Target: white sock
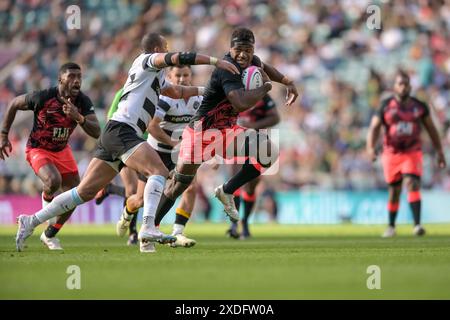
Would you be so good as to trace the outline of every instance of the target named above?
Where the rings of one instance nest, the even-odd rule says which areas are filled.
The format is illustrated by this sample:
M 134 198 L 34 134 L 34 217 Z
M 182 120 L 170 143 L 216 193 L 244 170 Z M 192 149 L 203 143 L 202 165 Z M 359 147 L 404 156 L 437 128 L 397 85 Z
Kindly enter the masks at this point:
M 42 192 L 41 196 L 42 204 L 42 208 L 44 208 L 50 203 L 52 202 L 50 201 L 46 201 L 44 198 L 44 192 Z
M 51 202 L 52 201 L 46 201 L 44 198 L 44 192 L 42 192 L 41 196 L 42 204 L 42 208 L 44 208 L 48 206 Z M 56 224 L 57 220 L 57 217 L 54 217 L 52 218 L 47 221 L 49 225 L 53 225 Z
M 67 191 L 61 194 L 56 197 L 44 208 L 39 211 L 34 215 L 40 223 L 42 223 L 52 218 L 63 214 L 73 209 L 77 206 L 85 202 L 82 200 L 77 191 L 75 187 L 72 189 Z
M 155 228 L 155 224 L 154 223 L 156 211 L 162 194 L 164 190 L 166 179 L 165 177 L 158 175 L 153 175 L 148 178 L 144 191 L 143 221 L 143 223 L 146 227 Z
M 123 210 L 122 214 L 125 220 L 130 221 L 131 221 L 132 217 L 133 219 L 134 214 L 128 214 L 126 207 L 126 205 L 123 209 Z
M 173 226 L 173 230 L 172 235 L 175 235 L 173 236 L 180 234 L 182 234 L 184 230 L 185 226 L 180 224 L 174 224 Z

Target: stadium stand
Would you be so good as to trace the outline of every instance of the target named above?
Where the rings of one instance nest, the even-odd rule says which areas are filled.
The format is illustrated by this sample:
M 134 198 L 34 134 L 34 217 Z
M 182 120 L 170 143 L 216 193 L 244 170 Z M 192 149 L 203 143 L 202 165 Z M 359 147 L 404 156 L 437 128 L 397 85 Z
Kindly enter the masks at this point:
M 412 76 L 413 93 L 431 105 L 449 160 L 450 132 L 450 50 L 449 43 L 450 5 L 436 6 L 437 1 L 389 1 L 312 1 L 308 0 L 260 1 L 199 1 L 79 1 L 81 10 L 81 30 L 65 30 L 65 9 L 72 4 L 68 1 L 17 1 L 2 1 L 0 7 L 0 118 L 13 96 L 56 83 L 58 66 L 70 59 L 82 64 L 83 71 L 83 90 L 90 96 L 96 107 L 99 118 L 103 119 L 115 92 L 124 82 L 129 65 L 139 49 L 139 40 L 147 30 L 159 31 L 166 35 L 171 50 L 192 49 L 219 56 L 227 51 L 228 46 L 226 34 L 230 34 L 234 26 L 245 24 L 251 27 L 257 37 L 256 54 L 296 80 L 302 92 L 302 98 L 292 107 L 284 108 L 281 86 L 271 91 L 281 114 L 281 158 L 279 174 L 271 182 L 279 191 L 302 188 L 356 190 L 377 189 L 384 186 L 380 167 L 373 167 L 366 157 L 364 147 L 366 132 L 369 121 L 391 84 L 393 73 L 400 67 L 406 69 Z M 17 193 L 36 194 L 39 189 L 38 181 L 24 160 L 24 149 L 31 124 L 31 114 L 19 114 L 10 136 L 14 147 L 12 160 L 0 163 L 0 193 Z M 425 143 L 425 166 L 423 184 L 425 188 L 450 190 L 450 172 L 438 175 L 429 143 Z M 95 142 L 76 132 L 71 141 L 82 172 Z M 366 9 L 371 3 L 382 6 L 382 30 L 368 30 Z M 195 67 L 196 84 L 206 83 L 211 67 Z

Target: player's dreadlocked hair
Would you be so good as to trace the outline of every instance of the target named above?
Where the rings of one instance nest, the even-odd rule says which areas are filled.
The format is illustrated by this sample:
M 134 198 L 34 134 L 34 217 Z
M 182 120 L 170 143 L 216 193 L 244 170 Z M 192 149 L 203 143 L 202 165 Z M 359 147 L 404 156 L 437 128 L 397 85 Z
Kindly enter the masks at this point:
M 231 38 L 231 47 L 233 47 L 238 44 L 249 44 L 253 45 L 255 42 L 255 38 L 253 33 L 250 29 L 243 27 L 239 27 L 233 31 Z

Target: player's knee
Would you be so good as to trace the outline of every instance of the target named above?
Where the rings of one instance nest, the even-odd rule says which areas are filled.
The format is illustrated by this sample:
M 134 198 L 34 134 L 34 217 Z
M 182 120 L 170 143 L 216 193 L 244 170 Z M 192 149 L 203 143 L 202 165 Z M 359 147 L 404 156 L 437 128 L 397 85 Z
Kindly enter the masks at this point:
M 169 170 L 164 166 L 160 166 L 156 168 L 155 167 L 154 174 L 157 175 L 164 176 L 166 179 L 169 175 Z
M 94 188 L 87 186 L 80 185 L 77 189 L 78 194 L 83 201 L 86 202 L 91 200 L 94 199 L 95 196 L 99 190 L 97 190 Z
M 56 193 L 61 187 L 62 180 L 60 175 L 50 175 L 44 180 L 44 184 L 48 192 L 49 192 L 52 194 Z
M 162 164 L 157 164 L 152 167 L 146 168 L 140 173 L 143 175 L 147 177 L 149 177 L 152 175 L 158 175 L 162 176 L 166 178 L 169 176 L 169 170 Z
M 412 177 L 408 179 L 406 183 L 407 189 L 410 191 L 416 191 L 420 189 L 420 180 L 414 177 Z

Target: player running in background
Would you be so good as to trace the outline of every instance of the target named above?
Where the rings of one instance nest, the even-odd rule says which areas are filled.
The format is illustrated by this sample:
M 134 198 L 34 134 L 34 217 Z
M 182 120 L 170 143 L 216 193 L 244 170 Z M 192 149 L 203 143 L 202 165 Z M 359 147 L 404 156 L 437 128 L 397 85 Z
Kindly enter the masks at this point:
M 203 101 L 197 113 L 183 132 L 179 158 L 176 168 L 164 191 L 157 209 L 156 222 L 160 221 L 170 209 L 179 195 L 191 184 L 200 165 L 215 156 L 215 151 L 222 149 L 224 153 L 231 145 L 235 146 L 230 156 L 237 156 L 241 150 L 245 148 L 244 155 L 248 155 L 250 149 L 256 149 L 258 155 L 255 160 L 247 156 L 245 162 L 240 171 L 224 184 L 215 190 L 216 197 L 222 202 L 226 214 L 233 220 L 237 221 L 239 217 L 233 198 L 233 193 L 243 185 L 259 176 L 261 168 L 270 167 L 277 156 L 276 152 L 268 137 L 259 133 L 255 135 L 256 139 L 245 139 L 245 144 L 241 146 L 236 145 L 235 141 L 246 135 L 246 129 L 236 124 L 238 114 L 251 108 L 271 90 L 272 85 L 267 76 L 272 80 L 287 85 L 287 105 L 291 105 L 297 98 L 298 94 L 293 82 L 269 65 L 262 63 L 258 57 L 254 55 L 254 47 L 255 39 L 252 31 L 246 28 L 238 28 L 232 33 L 229 53 L 225 55 L 225 59 L 236 66 L 240 70 L 240 74 L 234 74 L 228 71 L 216 69 L 212 74 L 205 93 Z M 260 67 L 264 82 L 263 86 L 253 90 L 245 90 L 241 78 L 241 74 L 250 64 Z M 259 155 L 261 148 L 266 149 L 267 161 L 262 161 Z
M 26 150 L 26 159 L 43 184 L 42 201 L 43 207 L 47 206 L 53 199 L 55 195 L 60 189 L 66 191 L 77 186 L 80 181 L 77 165 L 68 142 L 70 137 L 76 126 L 80 125 L 89 136 L 97 139 L 100 135 L 100 127 L 94 111 L 94 107 L 89 97 L 81 92 L 82 75 L 80 66 L 71 62 L 61 66 L 59 71 L 58 86 L 43 90 L 19 96 L 12 100 L 8 107 L 5 118 L 3 120 L 0 141 L 0 157 L 3 161 L 12 149 L 8 134 L 18 110 L 34 112 L 34 120 L 33 127 L 28 140 Z M 51 250 L 62 250 L 60 242 L 55 236 L 74 211 L 70 210 L 52 221 L 40 237 L 41 241 Z
M 158 154 L 164 164 L 169 171 L 174 170 L 179 151 L 174 149 L 179 144 L 179 140 L 172 140 L 172 136 L 178 133 L 179 137 L 184 129 L 200 106 L 203 96 L 193 96 L 189 98 L 181 99 L 174 99 L 161 95 L 158 104 L 148 128 L 149 133 L 147 141 L 150 145 Z M 195 203 L 196 191 L 196 183 L 192 183 L 184 192 L 179 206 L 176 210 L 176 216 L 172 234 L 177 240 L 171 246 L 176 247 L 180 246 L 185 247 L 192 247 L 197 241 L 187 238 L 183 233 L 186 224 L 192 212 Z M 139 180 L 136 194 L 129 197 L 124 208 L 120 219 L 117 224 L 116 229 L 118 235 L 123 236 L 130 225 L 130 234 L 133 223 L 136 219 L 139 208 L 143 206 L 143 200 L 144 188 L 147 180 L 145 176 L 139 175 Z M 173 84 L 188 86 L 192 85 L 192 71 L 190 66 L 172 66 L 168 74 L 168 80 Z M 160 221 L 154 222 L 158 226 Z
M 26 240 L 33 232 L 35 227 L 43 222 L 72 210 L 77 206 L 94 198 L 98 191 L 105 187 L 117 174 L 124 165 L 148 177 L 144 192 L 144 219 L 139 234 L 141 245 L 141 252 L 155 252 L 155 241 L 166 243 L 176 241 L 175 237 L 165 235 L 155 227 L 154 220 L 156 208 L 164 188 L 169 172 L 160 159 L 158 155 L 142 137 L 151 119 L 152 110 L 156 108 L 160 93 L 177 99 L 191 97 L 199 94 L 199 87 L 186 87 L 168 84 L 165 79 L 165 67 L 173 65 L 188 64 L 212 64 L 233 74 L 239 74 L 237 67 L 229 62 L 205 55 L 192 52 L 168 52 L 166 39 L 159 34 L 151 33 L 144 36 L 141 43 L 143 51 L 134 61 L 128 75 L 118 109 L 106 125 L 101 135 L 94 155 L 83 178 L 78 186 L 59 195 L 46 207 L 31 216 L 20 215 L 18 219 L 18 230 L 16 236 L 16 247 L 18 251 L 22 251 Z
M 251 128 L 256 130 L 265 129 L 272 127 L 279 123 L 280 119 L 275 103 L 269 95 L 267 95 L 252 108 L 244 112 L 240 113 L 237 121 L 239 125 L 247 128 Z M 249 182 L 235 192 L 234 195 L 235 204 L 239 213 L 240 204 L 242 199 L 244 214 L 241 220 L 242 233 L 238 233 L 238 222 L 231 222 L 231 227 L 227 231 L 227 233 L 230 237 L 235 238 L 248 239 L 251 235 L 249 230 L 248 221 L 256 201 L 255 189 L 260 181 L 260 177 L 259 177 Z M 241 165 L 235 165 L 234 168 L 239 169 Z
M 422 173 L 422 155 L 420 133 L 423 124 L 430 137 L 437 153 L 437 160 L 439 168 L 444 168 L 446 163 L 439 135 L 430 115 L 429 106 L 410 95 L 411 88 L 409 76 L 400 70 L 395 77 L 394 90 L 394 96 L 384 100 L 378 113 L 372 118 L 367 137 L 367 151 L 373 162 L 377 157 L 375 146 L 382 127 L 385 127 L 382 158 L 385 179 L 388 184 L 389 197 L 388 201 L 389 225 L 382 237 L 395 237 L 395 226 L 403 180 L 404 180 L 408 191 L 408 201 L 413 214 L 414 224 L 413 234 L 420 236 L 425 234 L 425 230 L 421 225 L 421 205 L 420 180 Z

